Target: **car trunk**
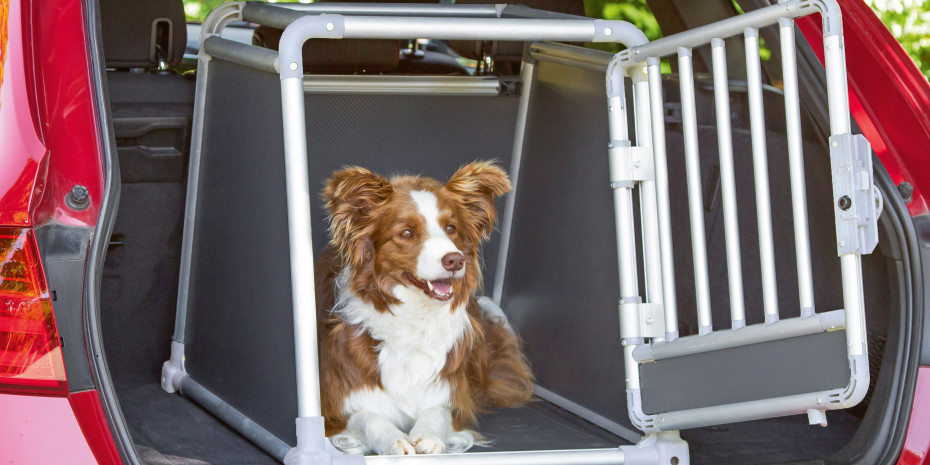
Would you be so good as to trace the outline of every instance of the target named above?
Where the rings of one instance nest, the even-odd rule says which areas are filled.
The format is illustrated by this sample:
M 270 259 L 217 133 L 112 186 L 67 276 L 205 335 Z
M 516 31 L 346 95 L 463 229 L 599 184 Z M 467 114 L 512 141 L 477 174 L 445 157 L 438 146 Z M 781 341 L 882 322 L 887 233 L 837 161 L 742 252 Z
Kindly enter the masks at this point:
M 445 179 L 461 164 L 475 159 L 496 158 L 518 180 L 511 208 L 499 201 L 504 225 L 484 247 L 484 293 L 497 298 L 522 340 L 538 382 L 537 400 L 525 407 L 481 415 L 478 428 L 492 443 L 474 452 L 606 448 L 636 443 L 641 436 L 628 417 L 617 301 L 618 276 L 612 199 L 604 145 L 609 138 L 604 100 L 604 69 L 609 55 L 595 55 L 596 66 L 583 67 L 542 59 L 518 77 L 472 79 L 469 85 L 496 84 L 497 91 L 477 98 L 462 90 L 387 92 L 370 85 L 364 93 L 346 87 L 306 93 L 310 186 L 318 191 L 330 172 L 354 163 L 384 174 L 415 173 Z M 201 137 L 203 155 L 192 202 L 188 176 L 164 173 L 186 172 L 186 156 L 162 157 L 122 150 L 120 200 L 101 285 L 101 317 L 108 364 L 124 418 L 142 462 L 152 464 L 262 464 L 279 462 L 190 398 L 162 391 L 160 374 L 179 324 L 184 327 L 186 370 L 197 375 L 201 384 L 285 443 L 294 445 L 293 423 L 297 404 L 285 201 L 281 101 L 279 77 L 221 60 L 211 62 Z M 867 399 L 854 409 L 829 412 L 827 427 L 811 426 L 801 415 L 682 430 L 693 463 L 773 463 L 818 460 L 841 463 L 869 457 L 872 442 L 889 434 L 889 420 L 883 417 L 899 389 L 908 338 L 908 261 L 902 203 L 883 169 L 876 163 L 876 182 L 886 199 L 878 248 L 862 262 L 872 386 Z M 813 81 L 804 90 L 820 100 L 802 103 L 803 145 L 817 311 L 844 308 L 833 218 L 833 198 L 822 92 Z M 712 86 L 706 76 L 697 75 L 697 85 L 698 135 L 709 270 L 715 327 L 727 327 L 729 293 Z M 799 310 L 788 164 L 778 154 L 787 153 L 783 92 L 768 86 L 764 93 L 778 287 L 782 318 L 797 317 Z M 669 170 L 672 218 L 678 308 L 694 308 L 696 299 L 690 233 L 678 74 L 663 77 Z M 729 76 L 737 192 L 742 208 L 739 217 L 747 309 L 763 299 L 754 190 L 745 76 Z M 311 192 L 314 253 L 326 243 L 325 217 L 318 194 Z M 181 279 L 185 210 L 196 212 L 188 279 Z M 678 325 L 682 337 L 700 332 L 695 312 L 683 312 Z M 186 283 L 187 317 L 177 322 L 179 282 Z M 761 311 L 747 312 L 747 326 L 764 321 Z M 435 78 L 436 89 L 449 81 Z

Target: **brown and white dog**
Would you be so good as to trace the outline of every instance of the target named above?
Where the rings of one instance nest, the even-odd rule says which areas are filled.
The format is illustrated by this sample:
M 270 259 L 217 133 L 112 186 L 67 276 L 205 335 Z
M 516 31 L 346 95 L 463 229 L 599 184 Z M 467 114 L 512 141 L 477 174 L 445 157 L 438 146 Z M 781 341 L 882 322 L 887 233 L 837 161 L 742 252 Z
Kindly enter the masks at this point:
M 355 166 L 335 172 L 322 193 L 329 213 L 331 244 L 317 262 L 317 280 L 322 406 L 327 435 L 336 447 L 348 453 L 371 453 L 395 455 L 464 452 L 482 438 L 467 428 L 475 424 L 476 414 L 492 407 L 511 407 L 526 404 L 532 393 L 532 376 L 518 342 L 500 310 L 484 310 L 474 298 L 481 281 L 478 252 L 481 242 L 490 236 L 496 220 L 494 199 L 511 189 L 506 173 L 491 162 L 477 162 L 461 167 L 446 184 L 419 176 L 404 176 L 387 179 Z

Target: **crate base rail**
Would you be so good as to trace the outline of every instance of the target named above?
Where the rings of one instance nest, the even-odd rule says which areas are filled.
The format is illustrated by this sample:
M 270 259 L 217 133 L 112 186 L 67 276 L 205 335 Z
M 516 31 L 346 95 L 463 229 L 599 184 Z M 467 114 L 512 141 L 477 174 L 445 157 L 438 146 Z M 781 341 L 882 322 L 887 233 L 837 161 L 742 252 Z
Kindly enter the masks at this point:
M 492 463 L 506 465 L 547 465 L 652 465 L 658 463 L 676 463 L 683 465 L 689 464 L 687 443 L 681 439 L 677 432 L 663 432 L 647 435 L 636 445 L 597 449 L 490 452 L 477 452 L 457 454 L 403 456 L 364 456 L 344 454 L 337 450 L 322 436 L 322 417 L 297 418 L 297 431 L 298 445 L 303 441 L 309 441 L 311 447 L 293 448 L 215 395 L 187 375 L 183 375 L 177 383 L 178 392 L 194 401 L 273 457 L 289 465 L 331 463 L 339 465 L 385 465 L 409 463 L 426 465 L 431 464 L 474 465 Z

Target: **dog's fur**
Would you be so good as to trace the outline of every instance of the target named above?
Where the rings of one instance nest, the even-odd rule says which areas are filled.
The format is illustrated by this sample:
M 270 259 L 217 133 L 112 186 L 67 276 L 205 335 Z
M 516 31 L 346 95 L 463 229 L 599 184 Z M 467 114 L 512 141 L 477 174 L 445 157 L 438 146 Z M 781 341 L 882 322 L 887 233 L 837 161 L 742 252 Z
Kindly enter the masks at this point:
M 518 342 L 501 313 L 483 310 L 474 297 L 481 281 L 478 253 L 481 242 L 490 236 L 496 219 L 493 199 L 511 189 L 506 173 L 491 162 L 477 162 L 461 167 L 445 185 L 433 179 L 406 175 L 389 180 L 356 166 L 335 172 L 322 193 L 329 214 L 331 243 L 317 263 L 317 282 L 322 406 L 327 435 L 337 447 L 349 453 L 412 454 L 462 452 L 482 438 L 468 428 L 475 424 L 476 414 L 493 407 L 511 407 L 526 404 L 532 393 L 532 376 Z M 457 256 L 463 266 L 455 270 Z

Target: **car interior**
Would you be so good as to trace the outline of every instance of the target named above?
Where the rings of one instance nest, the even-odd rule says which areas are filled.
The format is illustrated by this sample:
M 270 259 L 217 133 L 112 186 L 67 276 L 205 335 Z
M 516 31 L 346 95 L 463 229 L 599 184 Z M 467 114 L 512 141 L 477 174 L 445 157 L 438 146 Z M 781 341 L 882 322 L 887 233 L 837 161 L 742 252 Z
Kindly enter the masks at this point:
M 536 66 L 522 158 L 513 176 L 519 175 L 506 269 L 499 269 L 500 231 L 484 246 L 485 294 L 492 291 L 498 272 L 504 276 L 501 304 L 522 341 L 537 380 L 537 398 L 527 406 L 481 415 L 477 429 L 491 442 L 472 451 L 586 449 L 635 444 L 643 434 L 629 422 L 617 308 L 617 265 L 605 144 L 607 136 L 603 69 L 579 69 L 547 61 Z M 99 0 L 110 114 L 119 159 L 120 191 L 116 221 L 107 251 L 100 300 L 106 358 L 122 415 L 142 464 L 273 464 L 275 459 L 190 399 L 163 391 L 159 379 L 175 329 L 194 117 L 198 24 L 186 24 L 182 0 Z M 280 91 L 277 78 L 231 62 L 211 62 L 202 139 L 204 158 L 199 168 L 200 182 L 188 325 L 187 369 L 216 394 L 292 446 L 296 397 L 284 202 Z M 317 255 L 328 240 L 319 191 L 333 170 L 356 164 L 384 174 L 410 172 L 446 179 L 460 165 L 478 159 L 495 159 L 510 172 L 522 84 L 521 65 L 532 44 L 509 42 L 315 39 L 304 46 L 305 73 L 349 81 L 367 76 L 473 76 L 496 82 L 500 92 L 483 97 L 338 91 L 306 92 L 309 158 L 314 250 Z M 875 179 L 885 197 L 878 249 L 863 259 L 872 384 L 867 399 L 853 409 L 828 412 L 828 427 L 813 426 L 801 415 L 683 430 L 693 463 L 876 463 L 900 430 L 887 413 L 896 403 L 905 371 L 914 368 L 909 352 L 912 286 L 903 223 L 907 211 L 876 158 Z M 832 196 L 823 70 L 807 43 L 799 40 L 802 86 L 801 103 L 813 267 L 818 311 L 843 307 L 832 215 Z M 797 315 L 792 225 L 784 109 L 778 58 L 763 62 L 769 166 L 779 287 L 785 317 Z M 724 310 L 714 312 L 714 326 L 728 327 L 728 298 L 727 273 L 714 114 L 710 111 L 697 113 L 712 300 Z M 740 203 L 754 204 L 745 62 L 729 61 L 733 140 Z M 684 0 L 653 0 L 648 3 L 665 36 L 737 14 L 734 1 L 701 2 L 700 9 Z M 674 62 L 663 80 L 670 180 L 685 179 L 678 71 Z M 678 308 L 695 307 L 688 215 L 672 216 Z M 762 293 L 754 208 L 743 208 L 739 214 L 746 302 L 758 301 Z M 710 49 L 694 50 L 698 107 L 713 108 L 713 88 L 708 76 Z M 227 29 L 255 45 L 276 50 L 282 30 L 237 22 Z M 531 0 L 520 4 L 561 14 L 584 16 L 582 1 Z M 672 211 L 688 211 L 686 185 L 671 182 Z M 685 312 L 678 325 L 682 336 L 699 332 L 694 312 Z M 771 44 L 778 44 L 777 30 L 759 32 Z M 767 3 L 758 0 L 738 2 L 745 11 Z M 747 312 L 747 324 L 762 322 L 761 312 Z M 739 384 L 720 388 L 738 394 Z M 740 41 L 727 42 L 738 52 Z

